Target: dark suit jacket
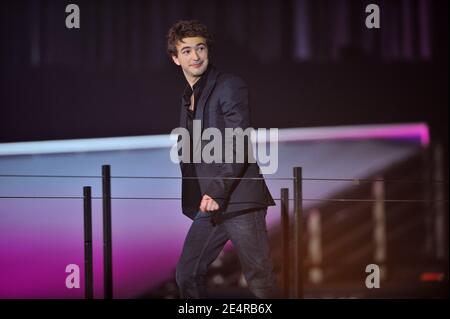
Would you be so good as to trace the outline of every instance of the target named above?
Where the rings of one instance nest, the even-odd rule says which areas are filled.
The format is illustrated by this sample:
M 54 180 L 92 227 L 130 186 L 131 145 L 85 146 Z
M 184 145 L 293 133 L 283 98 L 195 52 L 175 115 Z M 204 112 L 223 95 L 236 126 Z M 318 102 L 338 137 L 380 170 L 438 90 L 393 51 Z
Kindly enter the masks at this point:
M 254 209 L 276 205 L 263 179 L 244 179 L 240 180 L 232 179 L 224 179 L 220 177 L 227 177 L 262 178 L 257 163 L 251 163 L 247 160 L 243 163 L 225 163 L 225 153 L 222 149 L 222 163 L 206 163 L 202 162 L 194 164 L 199 183 L 201 194 L 206 194 L 213 198 L 221 206 L 217 214 L 230 216 L 250 211 Z M 204 129 L 213 127 L 219 129 L 224 137 L 226 128 L 240 128 L 244 130 L 250 126 L 250 110 L 248 100 L 248 90 L 243 80 L 236 76 L 220 72 L 211 65 L 207 75 L 207 81 L 200 98 L 196 105 L 195 119 L 201 120 L 202 134 Z M 200 202 L 196 203 L 190 202 L 197 199 L 182 197 L 183 213 L 193 219 L 196 212 L 188 211 L 187 207 L 199 207 Z M 182 103 L 180 118 L 180 127 L 186 127 L 186 109 Z M 186 178 L 186 163 L 180 162 L 182 176 Z M 211 141 L 201 141 L 201 149 Z M 183 179 L 182 188 L 186 188 L 188 183 Z M 245 151 L 246 160 L 249 154 Z M 234 142 L 233 154 L 236 147 Z M 202 177 L 209 177 L 203 180 Z M 187 193 L 182 190 L 182 194 Z

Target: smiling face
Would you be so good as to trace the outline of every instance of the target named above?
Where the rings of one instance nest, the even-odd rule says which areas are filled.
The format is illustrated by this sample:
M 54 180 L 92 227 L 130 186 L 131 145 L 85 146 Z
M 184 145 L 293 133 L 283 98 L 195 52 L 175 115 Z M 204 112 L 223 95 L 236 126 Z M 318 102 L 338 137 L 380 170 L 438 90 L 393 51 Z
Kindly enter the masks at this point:
M 206 70 L 209 62 L 208 57 L 208 49 L 205 38 L 201 37 L 186 37 L 176 43 L 177 56 L 172 56 L 174 63 L 178 65 L 182 68 L 184 74 L 188 82 L 192 85 L 197 81 Z

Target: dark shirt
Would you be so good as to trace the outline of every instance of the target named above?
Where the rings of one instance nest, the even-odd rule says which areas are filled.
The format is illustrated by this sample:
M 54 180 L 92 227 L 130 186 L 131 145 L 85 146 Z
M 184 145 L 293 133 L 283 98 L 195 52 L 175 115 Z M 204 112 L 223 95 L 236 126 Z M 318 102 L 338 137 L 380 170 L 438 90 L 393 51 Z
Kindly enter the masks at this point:
M 193 122 L 197 108 L 197 106 L 206 83 L 208 71 L 211 69 L 209 65 L 208 68 L 198 81 L 194 84 L 193 89 L 188 83 L 183 94 L 183 103 L 187 113 L 186 122 L 186 128 L 188 129 L 190 137 L 190 163 L 185 163 L 185 177 L 194 177 L 185 181 L 187 187 L 183 191 L 183 198 L 190 198 L 189 202 L 196 203 L 198 205 L 188 208 L 189 211 L 194 212 L 198 212 L 202 196 L 199 184 L 197 179 L 194 179 L 197 175 L 193 161 Z M 194 94 L 194 110 L 190 110 L 191 98 L 192 94 Z

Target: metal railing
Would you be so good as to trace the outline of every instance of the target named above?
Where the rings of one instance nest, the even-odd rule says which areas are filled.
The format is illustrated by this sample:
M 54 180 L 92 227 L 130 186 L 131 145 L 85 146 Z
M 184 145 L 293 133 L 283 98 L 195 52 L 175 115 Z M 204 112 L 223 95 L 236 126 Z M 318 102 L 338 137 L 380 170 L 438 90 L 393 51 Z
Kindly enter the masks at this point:
M 288 298 L 292 297 L 299 299 L 304 298 L 304 286 L 305 276 L 303 256 L 305 252 L 303 210 L 303 202 L 307 201 L 320 202 L 411 202 L 448 203 L 447 199 L 438 200 L 410 199 L 374 199 L 340 198 L 303 198 L 303 181 L 348 181 L 355 185 L 363 183 L 385 182 L 406 183 L 422 183 L 431 181 L 415 180 L 387 179 L 331 178 L 303 178 L 302 167 L 293 167 L 293 177 L 259 177 L 255 178 L 235 177 L 179 177 L 157 176 L 111 176 L 111 165 L 102 165 L 102 176 L 86 175 L 55 175 L 1 174 L 0 177 L 31 178 L 102 178 L 102 197 L 92 197 L 91 186 L 83 186 L 83 196 L 0 196 L 0 199 L 83 199 L 84 235 L 85 294 L 85 298 L 90 299 L 94 297 L 93 286 L 92 225 L 92 200 L 102 200 L 103 218 L 104 291 L 104 299 L 113 299 L 112 233 L 112 223 L 111 200 L 180 200 L 180 197 L 111 197 L 111 179 L 225 179 L 278 180 L 293 181 L 293 198 L 289 199 L 289 188 L 280 188 L 280 198 L 273 198 L 280 201 L 280 206 L 282 237 L 282 289 L 283 297 Z M 290 256 L 290 235 L 289 204 L 293 200 L 293 256 Z M 430 183 L 443 184 L 448 184 L 447 181 L 437 180 Z M 293 281 L 290 280 L 290 268 L 293 268 Z

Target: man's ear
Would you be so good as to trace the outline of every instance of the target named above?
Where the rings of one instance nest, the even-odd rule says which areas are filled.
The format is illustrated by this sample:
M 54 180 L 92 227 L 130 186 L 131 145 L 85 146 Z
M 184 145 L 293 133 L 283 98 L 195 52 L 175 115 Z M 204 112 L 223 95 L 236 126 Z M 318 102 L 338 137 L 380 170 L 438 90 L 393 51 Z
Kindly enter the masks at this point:
M 180 63 L 178 59 L 177 56 L 173 55 L 172 56 L 173 62 L 177 65 L 178 65 L 179 67 Z

